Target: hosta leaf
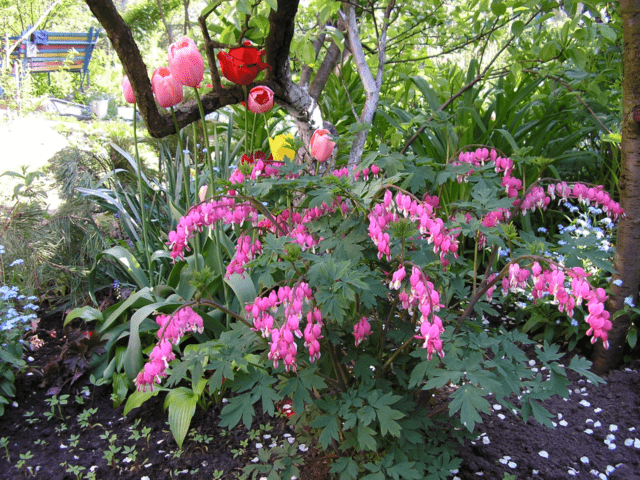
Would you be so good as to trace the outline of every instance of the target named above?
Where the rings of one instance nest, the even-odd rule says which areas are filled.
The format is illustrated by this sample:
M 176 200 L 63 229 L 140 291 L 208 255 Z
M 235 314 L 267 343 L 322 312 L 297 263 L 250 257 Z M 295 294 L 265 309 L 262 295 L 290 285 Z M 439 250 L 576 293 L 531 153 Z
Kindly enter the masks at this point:
M 168 418 L 171 432 L 179 448 L 182 448 L 182 444 L 187 434 L 191 420 L 195 412 L 198 396 L 192 391 L 184 387 L 180 387 L 170 391 L 165 399 L 164 408 L 168 408 L 169 413 Z

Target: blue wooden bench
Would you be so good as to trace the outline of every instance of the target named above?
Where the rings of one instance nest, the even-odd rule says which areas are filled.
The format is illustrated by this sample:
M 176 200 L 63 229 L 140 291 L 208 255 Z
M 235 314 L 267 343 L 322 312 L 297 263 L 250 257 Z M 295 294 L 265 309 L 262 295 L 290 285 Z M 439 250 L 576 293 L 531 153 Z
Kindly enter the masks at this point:
M 35 74 L 40 73 L 47 73 L 50 84 L 50 73 L 62 70 L 80 73 L 80 89 L 82 90 L 86 80 L 86 85 L 90 85 L 89 64 L 101 30 L 91 27 L 88 32 L 82 33 L 35 31 L 28 39 L 22 41 L 18 48 L 11 53 L 10 60 L 13 64 L 16 60 L 22 64 L 22 72 Z M 21 37 L 11 37 L 10 40 L 14 42 Z

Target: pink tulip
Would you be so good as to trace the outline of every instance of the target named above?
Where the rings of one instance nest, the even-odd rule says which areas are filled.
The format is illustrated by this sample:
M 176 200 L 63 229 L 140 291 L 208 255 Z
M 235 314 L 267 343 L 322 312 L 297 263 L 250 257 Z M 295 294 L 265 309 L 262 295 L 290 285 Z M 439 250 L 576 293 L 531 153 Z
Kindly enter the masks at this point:
M 204 61 L 194 41 L 187 37 L 183 37 L 169 46 L 169 68 L 173 76 L 180 84 L 196 88 L 202 81 L 204 74 Z
M 169 108 L 181 102 L 183 98 L 183 94 L 182 85 L 175 80 L 168 67 L 160 67 L 155 70 L 152 77 L 152 89 L 159 104 L 165 108 Z
M 136 103 L 135 95 L 133 91 L 129 80 L 127 76 L 125 75 L 122 80 L 121 84 L 126 102 L 131 103 L 131 104 Z
M 274 101 L 274 92 L 270 88 L 263 86 L 257 86 L 250 90 L 248 97 L 248 109 L 254 113 L 264 113 L 268 111 L 273 107 Z
M 312 156 L 320 162 L 326 161 L 332 154 L 335 144 L 331 139 L 329 130 L 323 129 L 317 129 L 312 136 L 310 143 L 310 149 Z

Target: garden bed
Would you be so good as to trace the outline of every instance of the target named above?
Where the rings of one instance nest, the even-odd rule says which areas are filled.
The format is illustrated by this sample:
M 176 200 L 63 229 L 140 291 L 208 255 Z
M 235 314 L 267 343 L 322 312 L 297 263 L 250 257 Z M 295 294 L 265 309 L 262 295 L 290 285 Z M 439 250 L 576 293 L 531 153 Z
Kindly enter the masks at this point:
M 0 421 L 2 428 L 1 438 L 7 438 L 7 448 L 0 450 L 0 479 L 14 479 L 24 476 L 53 480 L 92 477 L 104 480 L 120 478 L 161 480 L 175 478 L 212 479 L 238 479 L 242 467 L 258 457 L 258 448 L 296 441 L 284 416 L 270 417 L 258 413 L 250 431 L 240 425 L 231 431 L 218 427 L 221 405 L 213 406 L 206 412 L 198 409 L 181 452 L 172 438 L 160 397 L 155 397 L 123 418 L 123 405 L 113 409 L 111 398 L 112 386 L 94 386 L 83 376 L 70 388 L 65 388 L 60 395 L 69 394 L 66 405 L 50 420 L 45 417 L 51 410 L 46 394 L 52 379 L 42 378 L 47 366 L 59 353 L 64 343 L 61 317 L 44 319 L 38 331 L 39 337 L 45 339 L 44 347 L 30 353 L 29 370 L 17 378 L 17 396 Z M 571 394 L 567 400 L 557 397 L 545 402 L 545 406 L 554 416 L 555 430 L 542 426 L 532 419 L 526 424 L 496 403 L 492 415 L 483 415 L 483 423 L 477 426 L 478 440 L 466 442 L 459 452 L 463 465 L 448 478 L 470 479 L 478 477 L 492 479 L 512 478 L 523 479 L 606 478 L 632 480 L 640 478 L 640 397 L 640 364 L 636 362 L 609 375 L 607 383 L 596 387 L 589 381 L 570 373 Z M 301 478 L 308 480 L 327 478 L 328 467 L 321 455 L 303 445 L 299 445 L 308 459 Z M 87 412 L 93 412 L 80 426 Z

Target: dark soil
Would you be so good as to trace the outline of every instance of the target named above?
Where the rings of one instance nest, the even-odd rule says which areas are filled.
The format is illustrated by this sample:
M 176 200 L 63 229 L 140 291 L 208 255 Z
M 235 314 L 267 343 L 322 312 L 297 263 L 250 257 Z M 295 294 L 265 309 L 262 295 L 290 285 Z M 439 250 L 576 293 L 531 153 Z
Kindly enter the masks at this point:
M 8 438 L 8 459 L 4 449 L 0 449 L 0 479 L 37 478 L 52 480 L 86 478 L 91 471 L 97 480 L 124 479 L 161 480 L 175 478 L 206 479 L 233 479 L 258 455 L 256 445 L 287 442 L 293 433 L 284 418 L 272 418 L 259 413 L 250 432 L 240 425 L 230 432 L 218 426 L 221 406 L 214 406 L 204 413 L 199 407 L 191 425 L 192 429 L 180 452 L 172 437 L 160 396 L 153 398 L 123 418 L 123 405 L 113 409 L 110 386 L 93 387 L 84 376 L 61 392 L 70 394 L 68 405 L 61 408 L 66 422 L 59 419 L 48 420 L 44 415 L 51 410 L 45 401 L 49 385 L 42 385 L 45 366 L 57 356 L 65 343 L 59 318 L 44 320 L 38 333 L 45 341 L 45 346 L 27 355 L 32 357 L 29 370 L 16 378 L 17 393 L 14 406 L 8 406 L 4 416 L 0 418 L 0 438 Z M 546 428 L 531 418 L 525 425 L 518 417 L 502 408 L 482 417 L 484 422 L 477 427 L 479 438 L 459 448 L 463 466 L 449 478 L 468 479 L 484 478 L 499 480 L 505 478 L 558 480 L 567 478 L 640 480 L 640 361 L 609 374 L 606 384 L 596 387 L 587 380 L 570 375 L 572 393 L 567 400 L 558 397 L 543 403 L 554 416 L 555 429 Z M 321 461 L 309 461 L 301 474 L 301 480 L 318 480 L 328 478 L 328 466 Z M 93 428 L 80 428 L 77 416 L 90 407 L 98 410 L 88 419 Z M 83 404 L 78 404 L 75 398 L 86 385 L 91 389 Z M 113 464 L 104 457 L 111 443 L 116 451 Z M 135 438 L 136 432 L 144 437 L 143 427 L 150 427 L 149 439 Z M 22 456 L 29 456 L 21 470 L 16 467 Z M 311 460 L 314 453 L 310 448 L 305 455 Z M 138 458 L 131 458 L 134 450 Z

